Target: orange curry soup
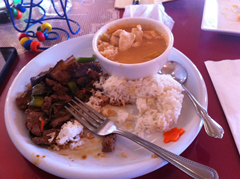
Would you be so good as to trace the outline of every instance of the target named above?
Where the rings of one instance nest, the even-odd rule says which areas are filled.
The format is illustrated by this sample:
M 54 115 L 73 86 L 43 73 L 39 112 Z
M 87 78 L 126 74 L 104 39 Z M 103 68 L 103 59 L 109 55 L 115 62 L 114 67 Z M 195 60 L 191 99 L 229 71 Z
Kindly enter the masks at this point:
M 167 46 L 167 42 L 163 34 L 159 34 L 155 29 L 155 27 L 151 27 L 150 25 L 144 24 L 140 24 L 142 28 L 143 34 L 147 31 L 155 31 L 155 34 L 156 32 L 158 38 L 153 37 L 150 39 L 143 36 L 142 38 L 141 45 L 140 45 L 136 47 L 132 47 L 126 50 L 122 51 L 118 50 L 116 54 L 108 58 L 108 56 L 102 55 L 109 59 L 116 62 L 128 64 L 133 64 L 145 62 L 149 61 L 155 58 L 160 55 L 166 50 Z M 125 25 L 117 26 L 106 31 L 105 35 L 107 34 L 110 39 L 112 35 L 116 30 L 121 29 L 126 31 L 127 32 L 131 33 L 132 29 L 137 27 L 135 26 L 139 24 L 127 24 Z M 116 47 L 116 44 L 112 45 Z M 110 41 L 109 44 L 111 44 Z

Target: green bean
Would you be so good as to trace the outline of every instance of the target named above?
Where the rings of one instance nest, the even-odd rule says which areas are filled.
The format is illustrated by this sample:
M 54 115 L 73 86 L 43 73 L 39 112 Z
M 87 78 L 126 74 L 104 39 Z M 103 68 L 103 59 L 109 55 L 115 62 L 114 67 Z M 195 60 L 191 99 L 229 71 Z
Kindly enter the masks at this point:
M 85 63 L 92 62 L 96 60 L 96 55 L 93 54 L 92 57 L 79 57 L 75 60 L 80 63 Z

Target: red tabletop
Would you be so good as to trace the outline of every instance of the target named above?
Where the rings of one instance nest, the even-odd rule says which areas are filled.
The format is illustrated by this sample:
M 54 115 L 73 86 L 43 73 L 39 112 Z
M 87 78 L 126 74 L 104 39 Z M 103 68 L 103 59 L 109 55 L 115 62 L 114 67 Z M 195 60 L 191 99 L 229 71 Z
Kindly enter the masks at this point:
M 207 136 L 203 128 L 193 142 L 181 155 L 182 156 L 213 168 L 218 172 L 220 178 L 224 179 L 226 178 L 231 179 L 240 178 L 240 158 L 225 116 L 222 109 L 208 73 L 204 63 L 204 61 L 209 60 L 217 61 L 225 59 L 240 59 L 240 37 L 238 36 L 225 35 L 214 32 L 209 32 L 201 30 L 201 23 L 204 4 L 204 0 L 193 1 L 185 0 L 176 0 L 170 2 L 164 3 L 165 11 L 174 19 L 175 23 L 173 30 L 173 34 L 175 39 L 174 46 L 192 60 L 201 73 L 206 83 L 208 94 L 208 111 L 212 118 L 213 118 L 224 128 L 225 132 L 223 139 L 215 139 Z M 57 179 L 58 177 L 52 175 L 38 168 L 23 157 L 14 146 L 9 137 L 4 122 L 4 108 L 6 96 L 9 88 L 13 80 L 23 66 L 27 64 L 38 53 L 29 52 L 21 54 L 12 66 L 6 78 L 0 88 L 0 117 L 2 121 L 0 124 L 0 140 L 1 144 L 0 151 L 0 178 L 9 179 L 40 179 L 45 178 Z M 166 178 L 170 179 L 181 178 L 191 178 L 170 164 L 167 165 L 149 174 L 139 177 L 140 179 L 157 178 Z

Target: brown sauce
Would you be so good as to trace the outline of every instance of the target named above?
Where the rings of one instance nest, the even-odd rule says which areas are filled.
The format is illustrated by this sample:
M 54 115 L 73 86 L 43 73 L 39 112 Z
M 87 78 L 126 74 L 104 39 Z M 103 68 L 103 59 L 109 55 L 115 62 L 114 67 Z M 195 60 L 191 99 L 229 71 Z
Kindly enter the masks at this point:
M 69 159 L 73 161 L 72 159 L 79 159 L 84 160 L 88 158 L 88 156 L 91 156 L 95 158 L 102 158 L 98 154 L 102 152 L 101 150 L 102 148 L 101 144 L 102 142 L 102 138 L 96 137 L 92 138 L 94 139 L 88 139 L 84 138 L 84 142 L 83 146 L 79 149 L 72 150 L 70 149 L 63 150 L 57 151 L 55 151 L 61 155 L 65 156 L 69 156 Z

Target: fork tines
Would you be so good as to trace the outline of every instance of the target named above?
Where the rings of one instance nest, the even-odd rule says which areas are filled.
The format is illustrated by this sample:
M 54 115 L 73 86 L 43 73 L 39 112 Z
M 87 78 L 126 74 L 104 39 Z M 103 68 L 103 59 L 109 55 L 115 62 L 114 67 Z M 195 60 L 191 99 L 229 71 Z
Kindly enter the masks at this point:
M 71 107 L 67 107 L 65 104 L 65 108 L 78 120 L 85 126 L 91 130 L 96 130 L 107 118 L 99 113 L 95 110 L 80 100 L 79 98 L 75 97 L 74 98 L 71 102 L 68 102 L 68 105 Z M 73 110 L 70 109 L 72 108 Z M 79 114 L 76 114 L 77 113 Z

